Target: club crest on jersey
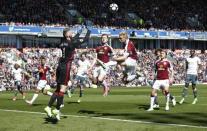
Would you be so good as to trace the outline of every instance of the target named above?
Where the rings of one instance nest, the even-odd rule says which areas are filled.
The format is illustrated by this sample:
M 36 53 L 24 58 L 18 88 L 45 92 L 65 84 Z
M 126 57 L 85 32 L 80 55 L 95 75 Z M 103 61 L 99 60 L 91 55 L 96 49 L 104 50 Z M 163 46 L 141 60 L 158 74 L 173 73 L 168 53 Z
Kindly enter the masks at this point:
M 107 50 L 107 47 L 104 47 L 104 50 Z
M 104 50 L 102 49 L 101 48 L 98 52 L 98 54 L 104 54 Z
M 160 64 L 158 70 L 164 70 L 164 65 Z

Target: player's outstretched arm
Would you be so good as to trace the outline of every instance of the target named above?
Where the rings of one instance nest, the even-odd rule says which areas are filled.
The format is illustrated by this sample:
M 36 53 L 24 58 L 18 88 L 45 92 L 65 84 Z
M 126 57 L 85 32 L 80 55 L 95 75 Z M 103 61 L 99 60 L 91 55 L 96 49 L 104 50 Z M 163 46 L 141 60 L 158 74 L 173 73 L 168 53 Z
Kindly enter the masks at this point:
M 80 33 L 79 33 L 74 37 L 73 38 L 72 42 L 74 47 L 77 47 L 89 40 L 90 35 L 91 31 L 86 28 L 84 28 L 81 33 L 85 33 L 86 31 L 86 34 L 84 38 L 82 38 L 84 39 L 80 38 Z

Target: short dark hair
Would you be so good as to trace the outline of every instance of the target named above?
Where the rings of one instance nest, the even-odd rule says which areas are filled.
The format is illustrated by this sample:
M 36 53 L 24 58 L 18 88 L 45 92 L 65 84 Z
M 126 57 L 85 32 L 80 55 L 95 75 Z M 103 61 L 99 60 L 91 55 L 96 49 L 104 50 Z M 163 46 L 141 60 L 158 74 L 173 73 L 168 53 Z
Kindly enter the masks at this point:
M 40 56 L 40 59 L 47 59 L 43 56 Z
M 108 39 L 109 35 L 107 34 L 102 34 L 101 37 L 106 36 L 107 36 Z
M 69 28 L 65 28 L 63 31 L 63 37 L 66 38 L 65 36 L 68 31 L 69 33 L 70 29 Z
M 161 52 L 162 50 L 163 49 L 159 48 L 155 50 L 155 54 L 157 54 L 157 52 Z
M 81 58 L 84 54 L 86 57 L 87 52 L 82 52 L 80 55 Z
M 163 49 L 159 52 L 165 52 L 166 56 L 167 55 L 167 51 Z
M 193 49 L 191 50 L 189 51 L 191 52 L 195 52 L 195 50 Z

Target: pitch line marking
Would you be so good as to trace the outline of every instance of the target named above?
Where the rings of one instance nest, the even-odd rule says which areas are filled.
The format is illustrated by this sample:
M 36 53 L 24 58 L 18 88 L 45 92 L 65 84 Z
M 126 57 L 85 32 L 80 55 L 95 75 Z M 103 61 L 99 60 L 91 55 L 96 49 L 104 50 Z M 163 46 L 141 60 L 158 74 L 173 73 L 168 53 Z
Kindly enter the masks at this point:
M 162 123 L 152 122 L 144 121 L 134 120 L 118 119 L 113 118 L 99 117 L 82 116 L 78 115 L 60 115 L 63 116 L 71 117 L 80 118 L 90 118 L 102 120 L 116 121 L 123 122 L 139 123 L 142 124 L 154 124 L 166 126 L 184 127 L 192 128 L 196 128 L 207 129 L 207 126 L 195 126 L 191 125 L 177 124 L 170 124 Z M 31 114 L 35 114 L 46 115 L 46 113 L 38 112 L 26 111 L 16 110 L 0 109 L 0 111 L 9 112 L 24 113 Z

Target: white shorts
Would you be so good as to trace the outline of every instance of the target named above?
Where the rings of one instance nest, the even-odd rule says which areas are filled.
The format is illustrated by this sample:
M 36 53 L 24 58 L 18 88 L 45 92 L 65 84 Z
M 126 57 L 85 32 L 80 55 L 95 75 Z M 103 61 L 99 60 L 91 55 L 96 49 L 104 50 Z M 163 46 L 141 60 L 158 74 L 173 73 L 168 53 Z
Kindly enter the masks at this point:
M 105 69 L 101 66 L 96 66 L 93 72 L 93 76 L 96 77 L 101 76 L 105 76 L 107 73 L 106 69 Z
M 110 61 L 104 64 L 108 67 L 112 66 L 116 66 L 117 65 L 117 61 Z
M 137 66 L 137 64 L 136 60 L 131 58 L 132 57 L 129 57 L 125 60 L 126 66 Z
M 45 87 L 47 83 L 47 81 L 45 80 L 39 80 L 37 87 L 37 89 L 42 90 L 44 87 L 45 89 Z
M 170 83 L 169 85 L 169 79 L 164 79 L 166 80 L 156 80 L 153 85 L 152 88 L 155 89 L 159 90 L 164 88 L 169 87 Z
M 133 75 L 137 74 L 136 73 L 136 68 L 137 64 L 136 60 L 133 59 L 129 57 L 125 60 L 126 67 L 125 68 L 125 72 L 128 76 Z

